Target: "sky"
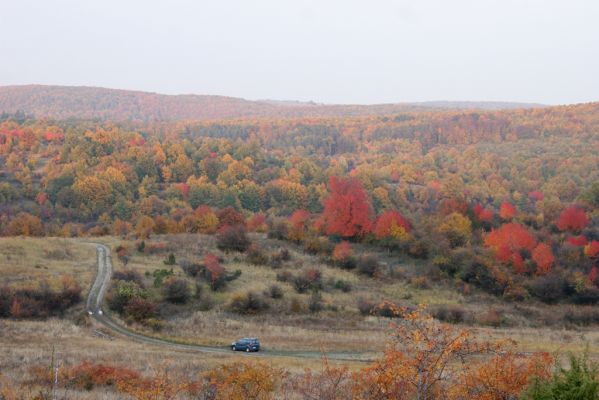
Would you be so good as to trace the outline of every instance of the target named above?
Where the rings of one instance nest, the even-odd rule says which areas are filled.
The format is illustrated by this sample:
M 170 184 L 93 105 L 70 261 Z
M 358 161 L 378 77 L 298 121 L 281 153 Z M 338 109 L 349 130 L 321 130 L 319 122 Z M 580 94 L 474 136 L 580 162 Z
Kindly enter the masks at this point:
M 441 100 L 510 101 L 564 104 L 599 100 L 599 0 L 374 0 L 144 0 L 0 0 L 0 85 L 34 84 L 79 85 L 140 90 L 171 94 L 213 94 L 255 99 L 297 100 L 324 103 L 355 103 L 366 104 Z

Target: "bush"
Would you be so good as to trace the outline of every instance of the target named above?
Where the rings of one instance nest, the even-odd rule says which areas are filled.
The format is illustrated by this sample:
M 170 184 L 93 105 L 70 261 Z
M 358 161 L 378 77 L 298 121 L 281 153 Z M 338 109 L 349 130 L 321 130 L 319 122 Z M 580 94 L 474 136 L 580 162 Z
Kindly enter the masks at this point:
M 179 266 L 181 267 L 185 274 L 191 277 L 196 277 L 202 268 L 200 264 L 191 262 L 187 260 L 182 260 L 179 262 Z
M 293 274 L 288 270 L 284 270 L 276 274 L 276 280 L 280 282 L 288 282 L 292 281 L 293 277 Z
M 304 239 L 303 244 L 304 250 L 310 254 L 330 254 L 333 250 L 333 245 L 329 242 L 327 238 L 319 237 L 308 237 Z
M 577 304 L 582 304 L 591 305 L 599 303 L 599 288 L 593 287 L 588 288 L 584 288 L 578 292 L 573 295 L 573 302 Z
M 166 265 L 175 265 L 176 263 L 176 258 L 174 254 L 175 253 L 169 253 L 169 254 L 165 260 L 162 262 Z
M 569 367 L 565 368 L 558 365 L 553 376 L 549 379 L 535 379 L 528 389 L 522 394 L 521 399 L 526 400 L 564 399 L 579 400 L 595 400 L 599 398 L 599 367 L 596 363 L 589 361 L 586 353 L 579 357 L 570 354 Z
M 112 285 L 107 297 L 109 308 L 120 313 L 122 313 L 129 302 L 136 298 L 145 298 L 145 293 L 141 287 L 137 283 L 128 281 L 115 281 Z
M 123 271 L 115 271 L 112 276 L 113 281 L 114 280 L 118 280 L 123 281 L 134 282 L 138 284 L 139 286 L 143 288 L 143 278 L 139 273 L 135 271 L 130 269 L 127 269 Z
M 176 279 L 172 278 L 165 282 L 163 289 L 163 294 L 166 300 L 172 303 L 184 304 L 189 300 L 190 296 L 190 292 L 189 287 L 187 281 L 180 279 Z
M 529 286 L 529 292 L 534 296 L 546 303 L 554 303 L 565 296 L 565 283 L 562 277 L 556 274 L 552 274 L 536 278 Z
M 248 249 L 246 253 L 246 259 L 248 263 L 255 265 L 264 265 L 268 262 L 268 258 L 259 246 L 253 243 Z
M 571 307 L 565 312 L 563 317 L 565 321 L 575 325 L 588 326 L 596 324 L 599 324 L 599 309 L 596 308 L 598 307 L 588 306 L 582 307 Z
M 305 293 L 308 289 L 317 290 L 322 289 L 322 275 L 319 269 L 311 268 L 300 273 L 292 279 L 292 283 L 295 289 L 299 293 Z
M 250 245 L 250 242 L 247 236 L 245 227 L 241 225 L 236 225 L 234 226 L 225 226 L 220 229 L 217 235 L 217 247 L 221 250 L 226 252 L 233 251 L 243 252 L 247 250 Z
M 158 288 L 159 287 L 160 287 L 165 279 L 174 275 L 174 273 L 173 269 L 168 270 L 166 269 L 160 269 L 153 271 L 152 275 L 154 278 L 154 287 Z
M 345 293 L 350 292 L 352 289 L 352 287 L 350 283 L 342 280 L 337 280 L 334 285 L 334 288 L 340 290 Z
M 270 261 L 270 266 L 273 268 L 279 268 L 285 261 L 289 261 L 291 258 L 290 252 L 286 248 L 282 248 L 277 252 L 271 254 Z
M 69 277 L 63 278 L 63 288 L 59 291 L 52 291 L 47 284 L 43 283 L 36 289 L 31 288 L 13 289 L 6 286 L 0 288 L 0 317 L 25 318 L 45 318 L 51 316 L 60 316 L 69 308 L 81 301 L 81 289 L 75 281 Z
M 277 285 L 271 285 L 269 288 L 268 292 L 270 297 L 274 299 L 281 299 L 283 296 L 283 292 L 281 288 Z
M 234 296 L 228 306 L 228 310 L 239 314 L 256 314 L 261 312 L 269 308 L 268 303 L 259 295 L 252 292 L 248 292 L 245 294 L 239 294 Z
M 268 231 L 268 238 L 283 240 L 287 239 L 289 226 L 286 219 L 279 218 L 275 218 L 268 221 L 269 228 Z
M 501 326 L 504 322 L 504 318 L 502 312 L 496 309 L 492 308 L 477 317 L 477 322 L 481 325 L 488 326 L 497 327 Z
M 359 273 L 365 275 L 369 277 L 375 277 L 379 272 L 380 266 L 378 260 L 374 256 L 370 255 L 366 255 L 359 258 L 357 264 L 357 269 Z
M 310 297 L 308 304 L 308 309 L 312 312 L 318 312 L 322 310 L 324 306 L 323 303 L 321 294 L 318 292 L 313 292 Z
M 376 304 L 372 301 L 364 299 L 358 299 L 357 304 L 358 309 L 361 314 L 364 315 L 370 315 Z
M 453 323 L 461 323 L 465 321 L 466 316 L 467 312 L 464 308 L 457 306 L 450 306 L 442 305 L 433 311 L 433 316 L 440 321 L 444 322 Z
M 430 288 L 430 286 L 428 280 L 425 276 L 419 276 L 417 277 L 412 277 L 410 281 L 410 284 L 414 287 L 418 289 L 426 289 Z
M 130 300 L 124 308 L 124 312 L 126 316 L 133 320 L 137 322 L 143 322 L 148 319 L 156 317 L 156 304 L 152 301 L 137 297 Z

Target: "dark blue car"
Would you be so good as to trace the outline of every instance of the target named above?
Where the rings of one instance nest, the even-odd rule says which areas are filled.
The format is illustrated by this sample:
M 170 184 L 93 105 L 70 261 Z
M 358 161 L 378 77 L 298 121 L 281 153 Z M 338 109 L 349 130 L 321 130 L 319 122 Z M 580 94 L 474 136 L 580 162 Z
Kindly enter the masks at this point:
M 260 350 L 260 343 L 258 339 L 254 338 L 243 338 L 231 344 L 231 350 L 236 351 L 256 352 Z

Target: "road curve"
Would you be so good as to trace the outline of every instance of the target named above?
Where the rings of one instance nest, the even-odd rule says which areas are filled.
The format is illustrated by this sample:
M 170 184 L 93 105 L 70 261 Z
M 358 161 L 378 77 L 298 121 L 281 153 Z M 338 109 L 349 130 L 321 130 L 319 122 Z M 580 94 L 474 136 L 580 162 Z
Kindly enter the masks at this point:
M 114 332 L 138 342 L 196 352 L 209 353 L 232 353 L 229 347 L 208 346 L 182 343 L 148 336 L 133 331 L 117 323 L 104 313 L 102 309 L 102 304 L 112 273 L 112 264 L 109 248 L 103 244 L 95 243 L 97 254 L 98 272 L 89 293 L 87 300 L 87 313 L 97 322 Z M 317 359 L 322 357 L 322 353 L 314 351 L 299 351 L 263 350 L 258 353 L 246 354 L 255 357 L 285 357 Z M 368 362 L 372 360 L 367 353 L 341 352 L 325 353 L 329 360 L 360 362 Z

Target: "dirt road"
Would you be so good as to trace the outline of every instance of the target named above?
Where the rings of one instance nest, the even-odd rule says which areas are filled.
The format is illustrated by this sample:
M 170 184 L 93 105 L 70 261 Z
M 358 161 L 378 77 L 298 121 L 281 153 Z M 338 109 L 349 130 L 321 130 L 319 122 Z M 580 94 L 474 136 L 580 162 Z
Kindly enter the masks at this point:
M 102 303 L 112 275 L 112 266 L 110 250 L 107 246 L 95 242 L 97 254 L 98 271 L 94 282 L 90 290 L 87 301 L 87 312 L 93 319 L 115 333 L 139 342 L 197 352 L 210 353 L 232 353 L 229 347 L 217 347 L 180 343 L 173 341 L 148 336 L 131 330 L 117 323 L 106 314 L 102 308 Z M 286 357 L 318 359 L 323 355 L 318 351 L 287 351 L 265 349 L 259 352 L 246 355 L 256 357 Z M 326 354 L 328 359 L 340 361 L 363 362 L 371 361 L 372 353 L 335 352 Z M 263 343 L 264 348 L 269 345 Z

